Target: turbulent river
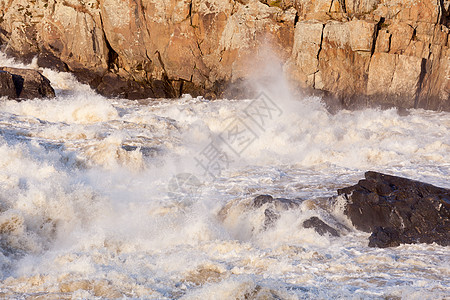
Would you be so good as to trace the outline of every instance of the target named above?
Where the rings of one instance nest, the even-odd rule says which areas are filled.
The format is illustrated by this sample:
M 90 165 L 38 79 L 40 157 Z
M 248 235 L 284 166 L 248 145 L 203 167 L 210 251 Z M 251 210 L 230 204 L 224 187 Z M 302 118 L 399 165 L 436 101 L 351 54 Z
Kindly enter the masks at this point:
M 396 109 L 328 112 L 318 97 L 292 97 L 280 85 L 270 86 L 258 98 L 236 101 L 223 99 L 212 101 L 184 96 L 180 99 L 152 99 L 136 101 L 104 98 L 78 82 L 69 74 L 43 69 L 44 75 L 50 79 L 57 95 L 55 99 L 16 102 L 0 98 L 0 297 L 11 299 L 88 299 L 98 298 L 173 299 L 329 299 L 334 298 L 373 299 L 443 299 L 450 296 L 450 249 L 433 244 L 403 245 L 395 248 L 381 249 L 367 247 L 369 234 L 354 230 L 337 203 L 331 201 L 339 188 L 355 184 L 368 169 L 423 181 L 446 188 L 450 187 L 450 113 L 413 110 L 399 114 Z M 282 213 L 272 226 L 265 226 L 265 207 L 251 207 L 252 198 L 261 194 L 298 200 L 300 207 Z M 304 229 L 301 222 L 313 216 L 345 224 L 349 229 L 339 237 L 320 236 L 312 229 Z M 0 65 L 22 67 L 19 63 L 0 55 Z

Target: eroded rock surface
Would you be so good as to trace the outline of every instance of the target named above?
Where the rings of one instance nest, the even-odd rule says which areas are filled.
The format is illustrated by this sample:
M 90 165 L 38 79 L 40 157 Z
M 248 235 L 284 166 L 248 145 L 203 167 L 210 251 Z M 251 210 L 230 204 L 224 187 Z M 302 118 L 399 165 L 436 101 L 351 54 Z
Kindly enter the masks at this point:
M 367 232 L 372 232 L 369 241 L 369 246 L 376 247 L 384 247 L 397 246 L 403 243 L 435 243 L 446 246 L 450 245 L 450 189 L 436 187 L 432 185 L 404 178 L 373 172 L 365 172 L 365 179 L 359 181 L 357 185 L 338 190 L 339 194 L 344 196 L 347 200 L 344 213 L 346 214 L 357 229 Z
M 296 87 L 321 90 L 336 98 L 341 106 L 347 108 L 374 105 L 450 110 L 449 1 L 421 0 L 286 0 L 279 1 L 253 0 L 163 0 L 120 1 L 116 0 L 62 1 L 37 0 L 32 3 L 25 0 L 0 1 L 0 40 L 4 51 L 22 58 L 30 58 L 37 54 L 39 64 L 73 72 L 104 95 L 130 98 L 165 97 L 176 97 L 183 93 L 213 97 L 227 96 L 228 87 L 235 85 L 252 75 L 261 73 L 261 67 L 268 62 L 279 61 L 288 77 Z M 269 44 L 272 51 L 265 50 Z

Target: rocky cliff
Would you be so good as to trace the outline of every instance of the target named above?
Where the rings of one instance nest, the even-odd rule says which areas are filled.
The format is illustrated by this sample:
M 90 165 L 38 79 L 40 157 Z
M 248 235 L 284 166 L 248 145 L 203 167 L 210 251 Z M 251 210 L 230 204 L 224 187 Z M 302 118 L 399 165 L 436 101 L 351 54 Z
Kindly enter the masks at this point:
M 415 107 L 439 110 L 450 110 L 450 94 L 449 1 L 435 0 L 188 0 L 1 0 L 0 5 L 0 39 L 3 51 L 26 60 L 37 55 L 39 64 L 73 72 L 103 94 L 131 98 L 154 97 L 176 97 L 183 93 L 220 98 L 229 86 L 236 86 L 276 56 L 293 85 L 304 90 L 321 90 L 338 100 L 344 107 L 372 104 L 410 108 Z M 270 45 L 272 54 L 264 50 Z

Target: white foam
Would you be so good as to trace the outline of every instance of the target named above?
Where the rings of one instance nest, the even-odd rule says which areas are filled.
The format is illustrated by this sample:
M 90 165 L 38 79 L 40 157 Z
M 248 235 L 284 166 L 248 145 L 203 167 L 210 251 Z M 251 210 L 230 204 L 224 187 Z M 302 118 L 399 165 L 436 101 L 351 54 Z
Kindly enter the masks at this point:
M 3 99 L 0 104 L 0 220 L 2 281 L 0 287 L 5 297 L 16 298 L 40 295 L 77 298 L 116 297 L 166 299 L 181 298 L 192 299 L 277 297 L 285 299 L 308 298 L 348 298 L 413 297 L 444 298 L 448 293 L 449 249 L 436 245 L 405 245 L 390 249 L 367 248 L 368 235 L 353 230 L 341 232 L 343 237 L 320 236 L 314 230 L 302 228 L 303 221 L 317 215 L 329 223 L 346 221 L 338 201 L 331 207 L 324 198 L 336 194 L 336 189 L 357 182 L 368 169 L 401 175 L 446 187 L 450 181 L 450 114 L 411 109 L 409 116 L 400 116 L 393 110 L 341 111 L 333 115 L 326 111 L 318 98 L 291 97 L 283 88 L 277 93 L 267 93 L 282 112 L 265 122 L 263 127 L 251 127 L 258 137 L 238 156 L 222 142 L 217 145 L 231 157 L 230 165 L 214 178 L 207 176 L 197 160 L 208 143 L 220 141 L 230 123 L 238 118 L 251 122 L 245 112 L 254 99 L 236 101 L 222 100 L 210 101 L 185 95 L 182 99 L 134 101 L 104 98 L 78 82 L 69 74 L 43 70 L 57 90 L 56 99 L 15 102 Z M 277 197 L 301 198 L 302 204 L 296 210 L 278 211 L 279 218 L 267 227 L 265 211 L 268 206 L 253 208 L 250 201 L 258 194 L 271 194 Z M 198 179 L 198 190 L 192 185 L 186 199 L 171 198 L 169 183 L 177 173 L 193 173 Z M 0 55 L 0 62 L 5 65 L 22 66 Z

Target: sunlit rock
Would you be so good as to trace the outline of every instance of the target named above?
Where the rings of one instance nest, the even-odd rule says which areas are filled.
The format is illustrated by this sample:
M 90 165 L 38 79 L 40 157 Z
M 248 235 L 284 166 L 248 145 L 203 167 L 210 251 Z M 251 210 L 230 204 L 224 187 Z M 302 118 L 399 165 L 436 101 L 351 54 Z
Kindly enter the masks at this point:
M 165 1 L 147 0 L 140 4 L 127 1 L 105 0 L 51 2 L 40 0 L 30 5 L 24 0 L 13 0 L 0 3 L 0 42 L 4 51 L 26 61 L 37 55 L 39 65 L 72 72 L 80 79 L 104 95 L 135 99 L 154 97 L 177 97 L 187 93 L 208 98 L 227 97 L 245 98 L 250 96 L 248 84 L 241 84 L 256 74 L 269 73 L 263 65 L 279 63 L 294 87 L 299 90 L 320 90 L 331 96 L 344 108 L 354 108 L 370 106 L 392 106 L 421 108 L 439 110 L 450 110 L 449 46 L 449 1 L 421 0 L 340 0 L 226 1 L 204 0 Z M 398 59 L 396 67 L 408 79 L 404 80 L 395 75 L 389 89 L 379 85 L 368 67 L 381 62 L 375 57 L 378 52 L 406 56 Z M 383 70 L 392 67 L 382 63 Z

